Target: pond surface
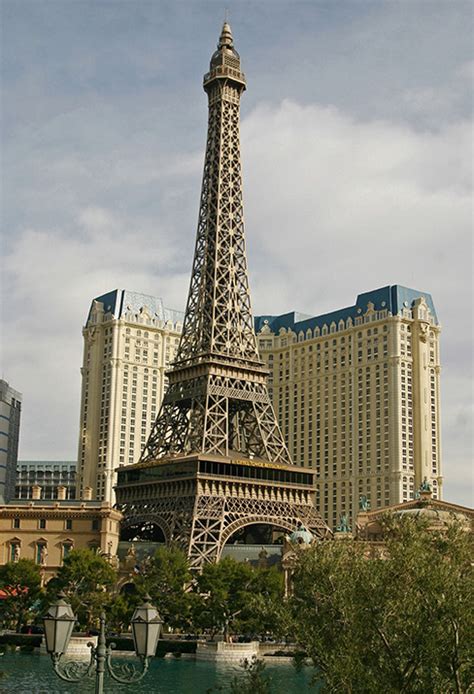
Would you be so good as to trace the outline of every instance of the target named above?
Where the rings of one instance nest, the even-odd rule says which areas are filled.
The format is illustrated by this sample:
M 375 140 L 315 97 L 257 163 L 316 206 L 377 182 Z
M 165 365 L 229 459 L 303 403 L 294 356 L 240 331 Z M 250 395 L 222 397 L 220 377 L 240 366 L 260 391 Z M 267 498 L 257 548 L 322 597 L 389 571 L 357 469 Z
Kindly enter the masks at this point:
M 147 694 L 206 694 L 209 690 L 217 692 L 229 692 L 230 683 L 236 674 L 242 676 L 243 670 L 239 666 L 208 663 L 185 659 L 154 659 L 151 663 L 148 673 L 142 681 L 132 685 L 122 685 L 115 682 L 106 674 L 105 681 L 104 694 L 114 693 Z M 70 684 L 59 679 L 55 674 L 49 656 L 35 654 L 7 653 L 0 658 L 0 694 L 94 694 L 94 679 L 86 679 L 77 684 Z M 271 677 L 271 694 L 316 694 L 318 689 L 309 685 L 313 669 L 307 667 L 301 672 L 296 672 L 292 664 L 280 663 L 266 666 L 265 673 Z M 133 657 L 120 662 L 134 663 Z

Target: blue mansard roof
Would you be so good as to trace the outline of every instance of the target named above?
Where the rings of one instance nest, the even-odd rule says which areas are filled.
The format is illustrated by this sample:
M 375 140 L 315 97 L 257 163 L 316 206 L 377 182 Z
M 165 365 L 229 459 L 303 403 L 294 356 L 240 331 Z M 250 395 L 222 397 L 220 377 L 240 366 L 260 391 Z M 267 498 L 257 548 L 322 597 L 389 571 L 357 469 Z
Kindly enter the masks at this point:
M 383 287 L 367 292 L 358 295 L 355 305 L 318 316 L 310 317 L 303 314 L 292 312 L 277 316 L 265 315 L 255 317 L 255 329 L 258 334 L 267 320 L 272 333 L 277 334 L 281 328 L 290 329 L 296 333 L 317 327 L 321 328 L 325 324 L 329 326 L 333 321 L 337 324 L 341 319 L 345 321 L 350 317 L 354 319 L 366 312 L 369 302 L 373 303 L 375 311 L 387 310 L 393 315 L 397 315 L 404 308 L 411 308 L 415 300 L 421 297 L 424 298 L 436 323 L 438 323 L 436 312 L 431 295 L 425 292 L 397 285 Z
M 161 298 L 130 291 L 121 289 L 123 290 L 114 290 L 105 294 L 95 298 L 94 301 L 103 304 L 105 313 L 112 313 L 116 319 L 121 318 L 125 313 L 130 312 L 135 314 L 139 313 L 140 309 L 146 306 L 152 315 L 154 315 L 164 322 L 170 321 L 174 323 L 183 321 L 184 317 L 184 312 L 174 310 L 165 307 Z M 88 321 L 90 317 L 90 312 L 89 310 Z
M 290 329 L 296 332 L 304 331 L 318 327 L 322 328 L 324 324 L 330 325 L 333 321 L 337 324 L 341 319 L 345 321 L 350 317 L 353 319 L 365 313 L 369 303 L 374 304 L 375 311 L 387 310 L 393 315 L 397 315 L 404 308 L 411 308 L 416 299 L 424 297 L 434 319 L 438 323 L 437 315 L 431 295 L 425 292 L 397 285 L 383 287 L 358 295 L 355 305 L 314 317 L 295 311 L 280 315 L 267 315 L 255 316 L 254 321 L 255 329 L 257 333 L 261 330 L 266 321 L 274 334 L 278 334 L 281 328 Z M 137 313 L 145 306 L 162 321 L 183 322 L 185 313 L 165 307 L 161 298 L 126 290 L 114 290 L 93 299 L 103 304 L 105 313 L 111 313 L 118 319 L 128 312 Z

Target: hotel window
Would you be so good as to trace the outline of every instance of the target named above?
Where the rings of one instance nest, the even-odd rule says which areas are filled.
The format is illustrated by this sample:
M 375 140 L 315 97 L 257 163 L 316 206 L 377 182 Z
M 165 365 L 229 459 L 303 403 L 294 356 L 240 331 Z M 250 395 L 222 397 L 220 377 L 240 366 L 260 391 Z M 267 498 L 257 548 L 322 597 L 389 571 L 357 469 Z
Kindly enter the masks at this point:
M 39 519 L 39 523 L 38 525 L 39 529 L 46 529 L 46 519 L 42 518 L 43 519 Z
M 18 518 L 14 518 L 13 521 L 13 528 L 15 529 L 19 529 L 20 527 L 20 519 Z
M 72 528 L 73 522 L 72 524 L 72 519 L 66 519 L 65 524 L 65 529 L 68 530 L 72 530 Z
M 64 542 L 62 546 L 62 556 L 63 560 L 67 557 L 73 548 L 73 543 L 71 542 Z

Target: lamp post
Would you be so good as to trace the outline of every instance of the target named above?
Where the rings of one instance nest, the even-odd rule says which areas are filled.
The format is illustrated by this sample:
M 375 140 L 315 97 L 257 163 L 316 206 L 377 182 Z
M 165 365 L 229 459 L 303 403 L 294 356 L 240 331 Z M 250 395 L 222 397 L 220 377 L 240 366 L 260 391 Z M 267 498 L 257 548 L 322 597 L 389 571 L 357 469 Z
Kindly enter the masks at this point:
M 56 602 L 52 604 L 43 619 L 44 625 L 46 649 L 50 655 L 55 673 L 63 680 L 77 683 L 83 680 L 84 676 L 95 677 L 95 694 L 103 694 L 104 675 L 106 670 L 115 681 L 124 684 L 133 683 L 142 679 L 148 670 L 150 658 L 155 655 L 161 628 L 162 621 L 157 611 L 150 602 L 150 597 L 146 594 L 144 604 L 136 608 L 131 620 L 135 651 L 141 662 L 141 671 L 137 671 L 133 665 L 127 664 L 112 666 L 112 652 L 116 645 L 112 643 L 107 647 L 105 634 L 106 624 L 105 613 L 101 614 L 97 647 L 88 642 L 91 653 L 90 661 L 86 663 L 74 661 L 61 661 L 62 655 L 66 652 L 76 619 L 71 606 L 66 600 L 64 593 L 60 593 Z

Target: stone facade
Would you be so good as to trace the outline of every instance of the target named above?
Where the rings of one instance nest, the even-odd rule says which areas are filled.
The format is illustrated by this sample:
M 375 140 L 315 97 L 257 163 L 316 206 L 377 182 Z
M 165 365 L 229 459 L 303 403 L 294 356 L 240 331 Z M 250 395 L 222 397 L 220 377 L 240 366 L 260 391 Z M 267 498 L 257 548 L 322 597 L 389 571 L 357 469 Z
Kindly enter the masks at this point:
M 428 489 L 419 491 L 416 498 L 406 502 L 389 506 L 382 509 L 368 510 L 361 509 L 358 513 L 354 530 L 354 536 L 359 540 L 375 543 L 384 542 L 384 531 L 381 519 L 388 514 L 400 519 L 408 518 L 419 519 L 426 523 L 428 528 L 434 531 L 441 531 L 453 523 L 459 523 L 469 532 L 474 532 L 474 509 L 451 503 L 447 501 L 433 498 L 432 492 L 428 484 Z
M 116 557 L 119 535 L 119 526 L 122 515 L 107 502 L 90 501 L 90 491 L 86 490 L 84 500 L 46 500 L 39 498 L 41 491 L 39 487 L 34 487 L 35 498 L 31 500 L 16 500 L 7 505 L 0 506 L 0 564 L 25 558 L 30 559 L 41 566 L 45 584 L 54 575 L 71 549 L 90 548 L 112 557 Z M 59 488 L 59 497 L 64 496 L 64 488 Z

